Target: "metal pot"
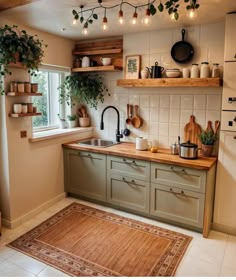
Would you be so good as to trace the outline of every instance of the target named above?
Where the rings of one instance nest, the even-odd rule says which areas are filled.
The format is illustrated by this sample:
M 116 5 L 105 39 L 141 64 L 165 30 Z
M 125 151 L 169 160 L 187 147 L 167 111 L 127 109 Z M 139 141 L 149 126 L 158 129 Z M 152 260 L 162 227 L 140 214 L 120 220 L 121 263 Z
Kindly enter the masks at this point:
M 179 155 L 181 158 L 188 159 L 197 159 L 198 157 L 198 149 L 199 151 L 198 145 L 195 144 L 190 142 L 191 141 L 189 141 L 185 143 L 181 143 L 179 146 Z

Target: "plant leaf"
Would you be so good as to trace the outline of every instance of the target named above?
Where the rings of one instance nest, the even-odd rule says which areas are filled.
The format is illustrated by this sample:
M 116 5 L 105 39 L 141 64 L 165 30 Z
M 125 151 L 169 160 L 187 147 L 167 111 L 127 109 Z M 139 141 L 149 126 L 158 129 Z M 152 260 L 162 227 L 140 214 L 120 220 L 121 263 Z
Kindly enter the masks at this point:
M 81 25 L 82 24 L 84 20 L 84 19 L 81 15 L 80 20 Z
M 73 8 L 72 13 L 74 16 L 78 14 L 76 10 L 75 11 Z
M 158 10 L 161 12 L 163 12 L 164 8 L 163 4 L 160 2 L 160 4 L 158 6 Z
M 93 17 L 96 21 L 98 19 L 98 15 L 97 14 L 93 14 Z
M 156 9 L 154 5 L 152 3 L 150 6 L 150 13 L 151 15 L 155 15 L 157 10 Z

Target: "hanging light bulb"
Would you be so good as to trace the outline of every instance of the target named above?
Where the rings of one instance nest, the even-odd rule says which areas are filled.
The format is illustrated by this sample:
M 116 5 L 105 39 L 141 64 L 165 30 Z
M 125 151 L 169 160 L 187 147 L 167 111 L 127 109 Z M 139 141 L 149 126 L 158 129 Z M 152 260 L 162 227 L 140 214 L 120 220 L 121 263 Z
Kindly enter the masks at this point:
M 72 24 L 75 25 L 77 24 L 77 20 L 75 19 L 74 18 Z
M 87 22 L 86 22 L 83 27 L 82 32 L 83 35 L 87 36 L 89 33 L 88 26 Z
M 176 21 L 177 20 L 175 16 L 175 13 L 174 12 L 170 14 L 170 18 L 172 21 Z
M 106 15 L 106 10 L 105 8 L 103 20 L 101 27 L 101 28 L 103 31 L 107 31 L 108 29 L 108 21 Z
M 187 16 L 191 19 L 195 19 L 197 17 L 197 13 L 196 9 L 192 8 L 193 9 L 189 9 L 187 13 Z
M 119 19 L 118 20 L 121 25 L 125 23 L 124 22 L 123 12 L 121 9 L 119 12 Z
M 136 11 L 136 7 L 135 6 L 135 11 L 131 20 L 131 23 L 132 25 L 136 25 L 138 21 L 138 19 L 137 21 L 138 15 Z
M 150 11 L 149 7 L 148 7 L 145 12 L 145 16 L 143 17 L 141 22 L 145 25 L 146 25 L 146 26 L 151 24 L 151 20 Z

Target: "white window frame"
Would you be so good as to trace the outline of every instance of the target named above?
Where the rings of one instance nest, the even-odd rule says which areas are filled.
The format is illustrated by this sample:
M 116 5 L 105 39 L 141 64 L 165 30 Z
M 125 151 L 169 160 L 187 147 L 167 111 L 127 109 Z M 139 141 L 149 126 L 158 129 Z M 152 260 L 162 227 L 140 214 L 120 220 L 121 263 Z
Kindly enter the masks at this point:
M 66 78 L 67 74 L 70 74 L 70 68 L 61 67 L 49 65 L 41 65 L 43 66 L 39 67 L 39 71 L 45 71 L 49 73 L 51 72 L 53 73 L 57 72 L 62 74 L 60 76 L 59 79 L 59 83 L 60 85 L 65 78 Z M 33 121 L 32 124 L 32 129 L 33 133 L 50 130 L 57 129 L 59 128 L 59 117 L 58 120 L 58 124 L 54 125 L 50 125 L 41 127 L 34 128 L 33 125 Z M 64 103 L 59 103 L 59 113 L 61 118 L 65 119 L 66 111 L 68 111 L 68 106 L 65 101 Z M 52 95 L 53 93 L 51 89 L 52 87 L 52 80 L 50 79 L 47 80 L 49 81 L 48 88 L 48 92 L 49 93 L 48 100 L 49 105 L 52 99 L 53 99 Z M 50 106 L 50 105 L 47 107 L 49 120 L 52 119 L 52 112 Z

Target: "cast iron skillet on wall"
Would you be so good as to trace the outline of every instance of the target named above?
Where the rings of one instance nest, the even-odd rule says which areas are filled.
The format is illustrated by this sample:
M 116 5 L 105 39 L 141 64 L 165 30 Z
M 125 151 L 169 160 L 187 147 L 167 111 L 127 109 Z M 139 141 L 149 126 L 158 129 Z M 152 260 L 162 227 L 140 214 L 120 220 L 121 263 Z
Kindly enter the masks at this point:
M 175 61 L 179 63 L 184 63 L 188 62 L 192 59 L 194 54 L 194 50 L 191 44 L 185 41 L 184 42 L 185 33 L 185 29 L 182 29 L 182 41 L 179 41 L 175 43 L 172 47 L 171 51 L 171 55 L 174 60 Z

